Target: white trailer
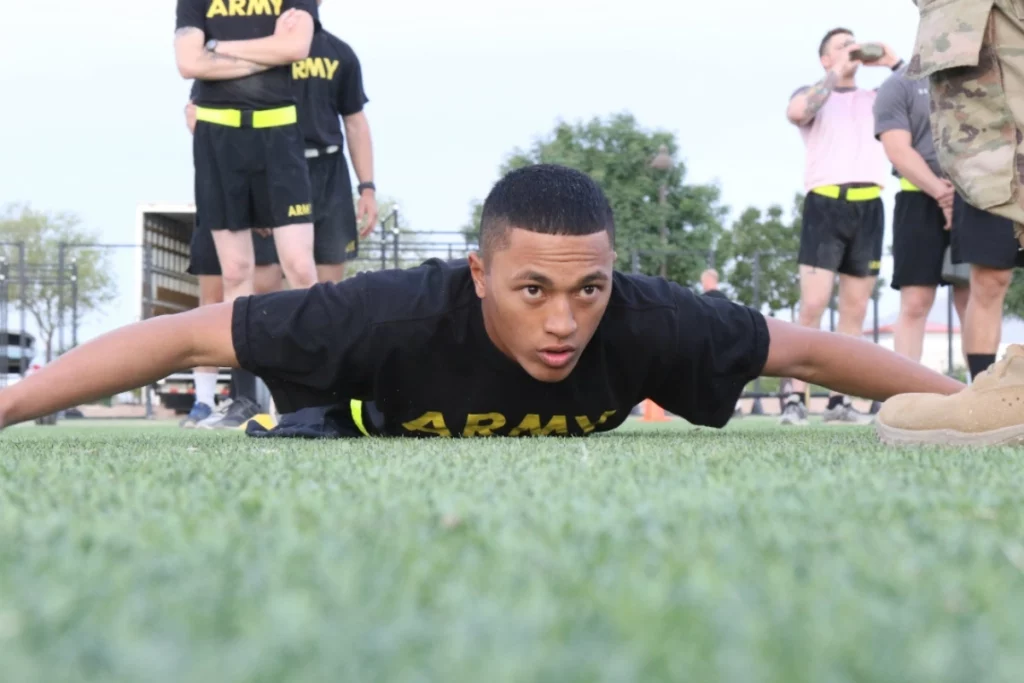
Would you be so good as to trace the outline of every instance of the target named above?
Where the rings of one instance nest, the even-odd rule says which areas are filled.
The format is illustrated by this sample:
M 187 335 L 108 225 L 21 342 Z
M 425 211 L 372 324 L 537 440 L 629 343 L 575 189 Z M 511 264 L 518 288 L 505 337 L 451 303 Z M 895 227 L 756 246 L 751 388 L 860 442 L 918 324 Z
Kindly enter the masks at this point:
M 137 302 L 138 319 L 143 320 L 161 315 L 191 310 L 199 305 L 199 291 L 197 278 L 187 273 L 191 240 L 195 222 L 195 207 L 193 203 L 140 203 L 136 211 L 136 243 L 142 247 L 136 251 L 134 296 Z M 157 382 L 153 388 L 163 406 L 181 414 L 188 413 L 194 401 L 194 385 L 191 370 L 173 374 Z M 225 397 L 230 389 L 230 371 L 222 367 L 218 380 L 218 393 Z

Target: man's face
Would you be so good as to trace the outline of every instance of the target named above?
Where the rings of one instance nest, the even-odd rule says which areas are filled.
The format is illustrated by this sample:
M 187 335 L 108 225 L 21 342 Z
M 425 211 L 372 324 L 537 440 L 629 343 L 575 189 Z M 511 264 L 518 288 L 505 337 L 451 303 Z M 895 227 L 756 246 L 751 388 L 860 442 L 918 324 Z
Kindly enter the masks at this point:
M 831 69 L 835 62 L 848 52 L 850 47 L 856 43 L 853 35 L 846 33 L 839 33 L 831 37 L 826 45 L 824 54 L 821 58 L 822 65 L 826 70 Z
M 482 300 L 485 324 L 490 338 L 503 353 L 516 361 L 535 379 L 546 382 L 559 382 L 571 373 L 598 326 L 610 297 L 615 256 L 608 233 L 604 231 L 584 236 L 547 235 L 514 228 L 507 230 L 507 246 L 490 252 L 486 266 L 477 254 L 471 255 L 470 262 L 477 294 Z

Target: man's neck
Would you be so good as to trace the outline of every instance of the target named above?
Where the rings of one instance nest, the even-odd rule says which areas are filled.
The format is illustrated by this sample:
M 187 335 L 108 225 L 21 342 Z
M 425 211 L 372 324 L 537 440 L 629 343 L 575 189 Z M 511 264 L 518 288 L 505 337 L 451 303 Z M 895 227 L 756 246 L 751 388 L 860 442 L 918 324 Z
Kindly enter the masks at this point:
M 836 83 L 835 88 L 846 90 L 856 89 L 856 82 L 854 77 L 839 79 Z

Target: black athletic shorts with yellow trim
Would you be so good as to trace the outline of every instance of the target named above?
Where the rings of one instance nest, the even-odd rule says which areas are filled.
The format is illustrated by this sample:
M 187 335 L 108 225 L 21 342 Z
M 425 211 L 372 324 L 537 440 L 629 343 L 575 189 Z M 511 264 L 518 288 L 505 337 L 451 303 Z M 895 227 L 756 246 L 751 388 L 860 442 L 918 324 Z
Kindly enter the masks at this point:
M 885 219 L 883 202 L 878 188 L 860 188 L 832 186 L 822 189 L 827 195 L 812 191 L 806 195 L 803 206 L 802 228 L 798 258 L 799 264 L 857 277 L 877 276 L 880 271 L 884 240 Z
M 317 265 L 338 265 L 358 257 L 359 234 L 347 161 L 341 150 L 325 154 L 316 149 L 317 156 L 308 157 L 309 178 L 313 189 L 313 207 L 315 220 L 314 257 Z
M 941 207 L 933 197 L 919 190 L 904 189 L 896 194 L 893 218 L 893 240 L 892 244 L 893 266 L 891 289 L 898 290 L 907 286 L 931 286 L 948 285 L 942 275 L 945 253 L 950 244 L 951 232 L 945 229 L 946 219 Z
M 256 228 L 272 228 L 312 222 L 312 191 L 305 156 L 304 138 L 297 122 L 297 112 L 294 107 L 258 112 L 201 107 L 197 108 L 197 121 L 193 138 L 196 212 L 207 229 L 238 231 Z
M 968 264 L 998 270 L 1008 270 L 1024 267 L 1024 252 L 1015 236 L 1013 222 L 1009 219 L 993 213 L 979 209 L 965 201 L 958 193 L 954 198 L 953 215 L 953 224 L 951 238 L 951 261 L 955 264 Z

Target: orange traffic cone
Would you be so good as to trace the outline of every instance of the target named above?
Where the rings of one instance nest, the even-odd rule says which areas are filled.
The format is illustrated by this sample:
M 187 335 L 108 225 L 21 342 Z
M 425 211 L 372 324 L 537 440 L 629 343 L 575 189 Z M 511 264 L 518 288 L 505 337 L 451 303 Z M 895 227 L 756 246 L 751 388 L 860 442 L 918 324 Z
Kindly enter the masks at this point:
M 647 422 L 659 422 L 668 421 L 669 419 L 666 415 L 664 409 L 650 399 L 644 399 L 644 408 L 642 421 Z

